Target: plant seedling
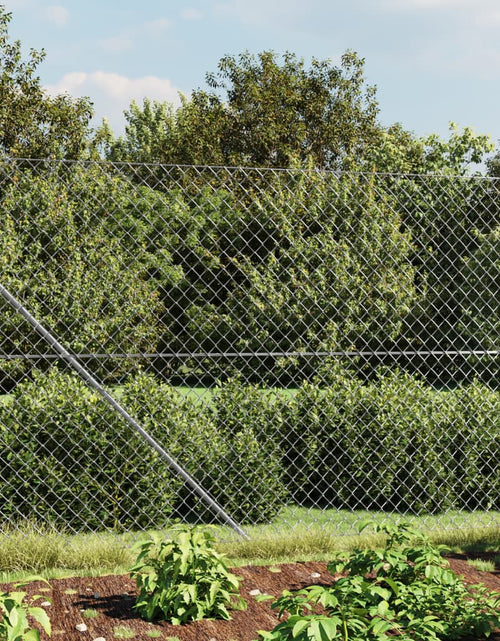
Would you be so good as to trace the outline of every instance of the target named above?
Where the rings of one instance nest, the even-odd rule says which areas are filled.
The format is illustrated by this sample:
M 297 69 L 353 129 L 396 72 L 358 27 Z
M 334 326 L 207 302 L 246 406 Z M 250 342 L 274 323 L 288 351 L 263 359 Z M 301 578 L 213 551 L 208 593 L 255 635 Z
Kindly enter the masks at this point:
M 280 623 L 270 632 L 264 631 L 259 632 L 259 641 L 364 641 L 371 639 L 378 641 L 434 641 L 459 638 L 478 639 L 489 635 L 492 629 L 500 625 L 500 594 L 488 594 L 484 586 L 474 586 L 472 590 L 451 570 L 447 561 L 442 557 L 444 546 L 433 546 L 425 536 L 407 524 L 396 525 L 374 525 L 375 531 L 387 534 L 386 546 L 380 550 L 362 549 L 349 554 L 341 553 L 327 566 L 330 572 L 344 574 L 331 586 L 313 585 L 294 593 L 287 591 L 271 605 L 281 618 L 288 612 L 288 618 Z
M 151 621 L 161 619 L 177 624 L 205 618 L 230 619 L 229 608 L 246 608 L 246 603 L 238 594 L 240 581 L 236 576 L 230 573 L 221 555 L 213 549 L 214 538 L 205 528 L 178 526 L 176 530 L 177 538 L 165 539 L 156 537 L 138 544 L 139 552 L 136 562 L 130 571 L 131 577 L 135 579 L 139 593 L 134 607 L 144 619 Z

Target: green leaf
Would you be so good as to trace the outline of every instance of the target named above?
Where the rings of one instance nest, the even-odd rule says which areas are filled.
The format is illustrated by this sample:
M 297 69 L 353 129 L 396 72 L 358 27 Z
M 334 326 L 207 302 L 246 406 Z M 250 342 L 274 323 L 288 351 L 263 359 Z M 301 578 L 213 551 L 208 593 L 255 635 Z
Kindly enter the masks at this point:
M 388 632 L 394 629 L 395 625 L 393 622 L 389 622 L 383 619 L 378 618 L 373 620 L 371 625 L 372 631 L 373 629 L 374 634 L 379 635 L 382 633 Z
M 50 635 L 51 631 L 51 625 L 49 617 L 47 613 L 43 608 L 39 607 L 30 607 L 28 610 L 29 614 L 39 623 L 40 623 L 47 634 Z
M 29 629 L 23 636 L 23 641 L 40 641 L 40 636 L 39 631 L 34 629 Z
M 295 638 L 299 637 L 302 632 L 306 629 L 307 629 L 310 623 L 310 622 L 307 618 L 303 618 L 298 620 L 297 621 L 293 626 L 292 631 L 292 636 Z
M 397 597 L 399 593 L 399 589 L 398 585 L 396 581 L 389 577 L 384 577 L 384 582 L 388 584 L 390 587 L 395 596 Z
M 335 637 L 337 633 L 337 625 L 333 620 L 325 618 L 320 619 L 312 620 L 310 627 L 310 631 L 312 632 L 314 641 L 332 641 Z
M 380 616 L 385 616 L 389 610 L 389 604 L 387 601 L 383 600 L 384 601 L 379 602 L 377 606 L 377 610 Z

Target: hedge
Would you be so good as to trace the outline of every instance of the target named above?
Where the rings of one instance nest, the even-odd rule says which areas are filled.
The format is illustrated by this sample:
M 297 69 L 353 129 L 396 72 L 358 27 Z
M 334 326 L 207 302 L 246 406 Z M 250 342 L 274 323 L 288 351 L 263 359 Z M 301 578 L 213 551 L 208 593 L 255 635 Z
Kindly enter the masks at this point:
M 58 525 L 66 525 L 75 530 L 134 527 L 157 527 L 172 517 L 204 514 L 206 509 L 186 485 L 145 441 L 95 392 L 91 390 L 75 375 L 61 372 L 55 368 L 46 373 L 35 372 L 33 378 L 18 385 L 12 395 L 12 402 L 0 406 L 0 479 L 3 489 L 2 513 L 6 517 L 39 515 Z M 151 436 L 199 482 L 233 517 L 242 522 L 266 520 L 276 514 L 281 504 L 275 499 L 284 493 L 279 456 L 268 446 L 262 446 L 250 425 L 242 425 L 232 436 L 221 432 L 214 409 L 183 396 L 179 391 L 143 373 L 131 377 L 121 390 L 121 402 Z
M 130 378 L 121 389 L 121 401 L 138 422 L 240 523 L 254 523 L 271 520 L 285 503 L 356 509 L 376 509 L 420 512 L 453 509 L 500 509 L 500 395 L 477 382 L 441 393 L 406 373 L 387 373 L 366 384 L 347 372 L 333 372 L 329 387 L 308 383 L 293 391 L 260 388 L 234 379 L 211 391 L 203 402 L 141 371 Z M 207 508 L 144 440 L 117 415 L 99 396 L 74 375 L 53 369 L 45 373 L 37 372 L 14 389 L 11 402 L 0 405 L 0 479 L 3 489 L 3 515 L 7 518 L 36 515 L 76 530 L 110 528 L 157 527 L 175 517 L 208 519 Z
M 306 383 L 292 400 L 282 436 L 283 466 L 290 471 L 286 480 L 292 496 L 299 501 L 311 501 L 351 509 L 374 509 L 422 512 L 443 510 L 451 508 L 480 509 L 500 509 L 500 426 L 498 420 L 500 413 L 500 395 L 477 382 L 448 391 L 439 392 L 409 374 L 391 373 L 365 385 L 350 375 L 339 376 L 327 389 Z

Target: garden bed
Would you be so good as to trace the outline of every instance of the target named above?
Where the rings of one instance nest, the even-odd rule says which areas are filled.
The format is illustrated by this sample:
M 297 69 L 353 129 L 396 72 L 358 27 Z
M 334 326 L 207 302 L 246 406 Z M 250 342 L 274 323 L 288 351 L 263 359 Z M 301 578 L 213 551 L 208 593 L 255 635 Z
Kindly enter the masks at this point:
M 257 630 L 262 629 L 271 630 L 277 623 L 277 613 L 270 608 L 270 601 L 260 602 L 256 599 L 257 591 L 279 597 L 284 589 L 297 590 L 315 583 L 329 585 L 335 580 L 323 562 L 299 562 L 274 566 L 248 566 L 236 568 L 232 571 L 243 579 L 240 592 L 247 602 L 247 611 L 233 611 L 231 621 L 199 621 L 180 626 L 174 626 L 163 622 L 152 624 L 141 619 L 133 609 L 136 592 L 135 582 L 127 575 L 97 577 L 93 578 L 80 577 L 51 580 L 50 587 L 42 583 L 33 583 L 26 587 L 28 594 L 39 594 L 51 601 L 51 606 L 45 606 L 52 622 L 52 639 L 70 641 L 92 641 L 100 637 L 107 641 L 123 638 L 131 638 L 140 641 L 156 638 L 166 640 L 177 639 L 181 641 L 250 641 L 257 638 Z M 500 592 L 500 567 L 488 572 L 480 571 L 468 564 L 466 555 L 455 555 L 447 557 L 453 570 L 464 577 L 468 584 L 482 583 L 491 591 Z M 496 553 L 484 553 L 473 557 L 492 560 Z M 490 640 L 500 641 L 500 631 L 490 636 Z M 79 631 L 76 626 L 85 623 L 86 631 Z M 49 638 L 42 632 L 42 640 Z

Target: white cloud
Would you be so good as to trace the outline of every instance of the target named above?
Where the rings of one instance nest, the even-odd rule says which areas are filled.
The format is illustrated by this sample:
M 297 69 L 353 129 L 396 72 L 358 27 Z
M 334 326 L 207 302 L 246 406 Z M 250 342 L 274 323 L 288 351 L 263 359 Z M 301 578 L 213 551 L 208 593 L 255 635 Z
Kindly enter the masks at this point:
M 68 10 L 64 6 L 60 5 L 49 5 L 45 10 L 45 16 L 46 20 L 53 24 L 57 26 L 65 26 L 69 22 L 70 14 Z
M 188 9 L 184 9 L 181 13 L 181 17 L 184 19 L 189 20 L 198 20 L 202 18 L 203 16 L 202 12 L 196 9 L 190 8 L 186 8 Z
M 93 72 L 72 72 L 65 74 L 57 84 L 44 87 L 50 95 L 68 94 L 74 97 L 88 96 L 94 102 L 96 119 L 99 123 L 105 116 L 110 122 L 112 127 L 117 133 L 121 133 L 124 125 L 123 112 L 128 109 L 132 100 L 142 104 L 143 98 L 147 97 L 155 100 L 171 102 L 176 105 L 180 105 L 179 90 L 173 86 L 169 79 L 152 76 L 145 76 L 137 78 L 131 78 L 119 74 L 100 71 Z

